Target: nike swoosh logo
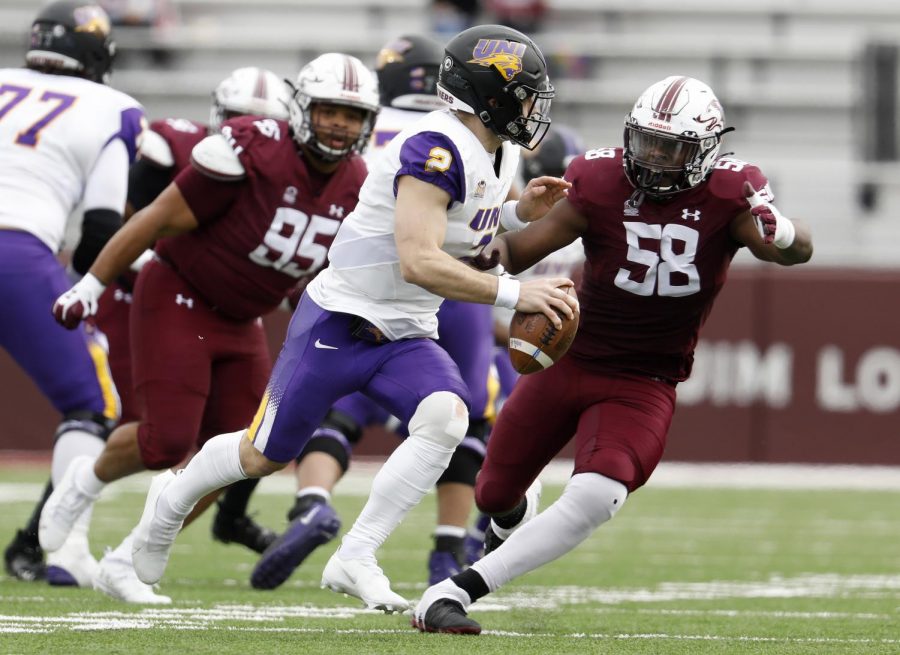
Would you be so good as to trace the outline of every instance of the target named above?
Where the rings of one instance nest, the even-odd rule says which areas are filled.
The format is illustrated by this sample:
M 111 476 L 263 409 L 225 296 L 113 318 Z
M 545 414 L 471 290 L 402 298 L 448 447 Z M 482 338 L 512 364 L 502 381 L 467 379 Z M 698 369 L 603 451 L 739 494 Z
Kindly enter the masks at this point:
M 301 517 L 299 522 L 304 525 L 308 525 L 321 509 L 321 505 L 317 505 L 310 510 L 302 517 Z
M 318 339 L 317 339 L 314 345 L 316 349 L 330 349 L 334 350 L 338 349 L 338 347 L 327 345 L 323 343 Z

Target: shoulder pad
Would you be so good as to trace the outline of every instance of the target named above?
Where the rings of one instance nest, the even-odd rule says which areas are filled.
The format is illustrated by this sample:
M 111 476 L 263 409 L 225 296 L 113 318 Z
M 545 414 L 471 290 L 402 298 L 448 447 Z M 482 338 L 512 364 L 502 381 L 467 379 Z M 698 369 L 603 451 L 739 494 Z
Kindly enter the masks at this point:
M 145 132 L 140 148 L 140 156 L 154 164 L 164 168 L 171 168 L 175 163 L 174 156 L 168 142 L 157 131 L 149 130 Z
M 194 147 L 191 154 L 191 162 L 196 169 L 207 176 L 224 181 L 233 181 L 243 179 L 246 173 L 244 168 L 234 150 L 222 134 L 215 134 L 205 138 Z

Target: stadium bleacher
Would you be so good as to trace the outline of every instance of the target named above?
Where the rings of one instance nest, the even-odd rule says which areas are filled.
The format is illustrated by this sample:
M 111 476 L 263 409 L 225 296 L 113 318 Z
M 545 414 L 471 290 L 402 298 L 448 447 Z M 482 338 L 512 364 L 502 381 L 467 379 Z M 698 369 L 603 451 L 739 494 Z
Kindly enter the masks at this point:
M 900 178 L 891 165 L 870 166 L 861 161 L 862 52 L 872 40 L 900 40 L 900 4 L 869 0 L 848 3 L 835 0 L 761 0 L 754 3 L 713 3 L 692 0 L 675 4 L 658 0 L 549 0 L 550 12 L 537 39 L 552 62 L 559 94 L 553 118 L 576 127 L 593 147 L 620 144 L 622 118 L 640 91 L 652 82 L 673 73 L 686 73 L 709 82 L 722 100 L 729 123 L 738 129 L 728 137 L 727 148 L 741 157 L 761 164 L 771 178 L 783 212 L 808 219 L 816 228 L 816 264 L 859 266 L 897 266 L 900 256 L 894 246 L 900 233 Z M 170 0 L 178 14 L 177 24 L 163 28 L 119 28 L 117 36 L 123 56 L 113 84 L 141 99 L 152 117 L 175 116 L 205 120 L 210 89 L 232 68 L 258 64 L 290 77 L 315 54 L 331 50 L 349 52 L 370 63 L 381 44 L 404 32 L 429 31 L 428 0 Z M 5 0 L 0 7 L 0 66 L 19 65 L 24 36 L 34 12 L 34 0 Z M 873 180 L 884 190 L 875 209 L 865 214 L 855 200 L 860 182 Z

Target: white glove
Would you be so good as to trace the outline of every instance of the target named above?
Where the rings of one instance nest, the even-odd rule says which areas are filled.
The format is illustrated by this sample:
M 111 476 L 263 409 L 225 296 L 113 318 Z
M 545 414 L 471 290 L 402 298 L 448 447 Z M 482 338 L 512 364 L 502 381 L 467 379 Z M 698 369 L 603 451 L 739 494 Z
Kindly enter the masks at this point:
M 54 316 L 58 323 L 69 329 L 75 329 L 83 319 L 96 314 L 98 306 L 98 300 L 106 287 L 93 275 L 88 273 L 70 289 L 59 297 L 54 304 L 52 310 Z

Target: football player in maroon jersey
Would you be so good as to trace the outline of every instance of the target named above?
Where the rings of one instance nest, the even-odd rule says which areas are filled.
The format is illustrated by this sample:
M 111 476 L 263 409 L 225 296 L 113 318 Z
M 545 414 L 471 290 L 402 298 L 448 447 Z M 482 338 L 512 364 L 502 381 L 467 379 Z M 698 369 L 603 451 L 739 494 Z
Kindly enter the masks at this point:
M 224 121 L 220 132 L 204 139 L 191 151 L 191 162 L 151 204 L 134 215 L 105 247 L 86 276 L 53 305 L 57 320 L 69 328 L 96 311 L 97 299 L 107 285 L 154 243 L 155 256 L 142 269 L 135 288 L 131 317 L 132 358 L 135 390 L 143 421 L 121 426 L 113 434 L 99 458 L 76 460 L 45 506 L 38 529 L 42 545 L 51 552 L 67 534 L 74 519 L 92 504 L 106 484 L 138 471 L 173 467 L 211 436 L 247 426 L 262 398 L 271 366 L 260 317 L 276 308 L 297 280 L 321 268 L 340 222 L 355 206 L 367 170 L 359 154 L 366 147 L 379 105 L 375 75 L 354 57 L 329 52 L 302 68 L 289 101 L 289 121 L 245 116 Z M 130 556 L 130 536 L 116 549 Z
M 288 116 L 289 89 L 274 72 L 254 67 L 244 67 L 234 70 L 213 90 L 209 124 L 178 118 L 153 121 L 142 142 L 140 156 L 130 169 L 126 218 L 147 206 L 173 181 L 178 172 L 189 166 L 192 149 L 207 136 L 218 131 L 225 119 L 247 115 L 285 120 Z M 109 346 L 109 364 L 122 404 L 121 424 L 139 421 L 140 417 L 133 391 L 129 316 L 137 270 L 153 256 L 149 249 L 131 265 L 130 270 L 111 283 L 99 299 L 97 314 L 90 319 L 107 338 Z M 274 532 L 256 523 L 246 512 L 250 496 L 258 483 L 249 479 L 229 487 L 218 502 L 218 510 L 212 525 L 213 537 L 226 543 L 239 543 L 261 553 L 277 537 Z M 169 598 L 158 594 L 138 580 L 134 574 L 130 559 L 112 550 L 101 561 L 94 580 L 94 587 L 126 602 L 149 603 L 169 602 Z
M 413 625 L 422 631 L 478 634 L 482 628 L 465 613 L 471 603 L 517 577 L 569 552 L 620 509 L 629 494 L 644 485 L 661 458 L 675 405 L 676 385 L 690 375 L 699 329 L 707 317 L 738 249 L 745 246 L 758 259 L 787 266 L 807 262 L 813 253 L 809 228 L 784 217 L 774 205 L 767 179 L 756 165 L 719 153 L 722 135 L 727 132 L 722 108 L 709 86 L 691 78 L 674 75 L 647 88 L 625 120 L 624 148 L 595 149 L 574 160 L 565 173 L 573 188 L 543 219 L 523 231 L 501 235 L 487 251 L 499 251 L 502 264 L 513 273 L 524 270 L 548 254 L 582 237 L 587 261 L 579 291 L 582 321 L 571 349 L 557 364 L 541 372 L 521 378 L 499 414 L 475 491 L 478 508 L 494 517 L 485 543 L 488 554 L 469 569 L 427 589 L 414 612 Z M 538 474 L 573 436 L 576 441 L 575 471 L 559 500 L 537 515 Z

